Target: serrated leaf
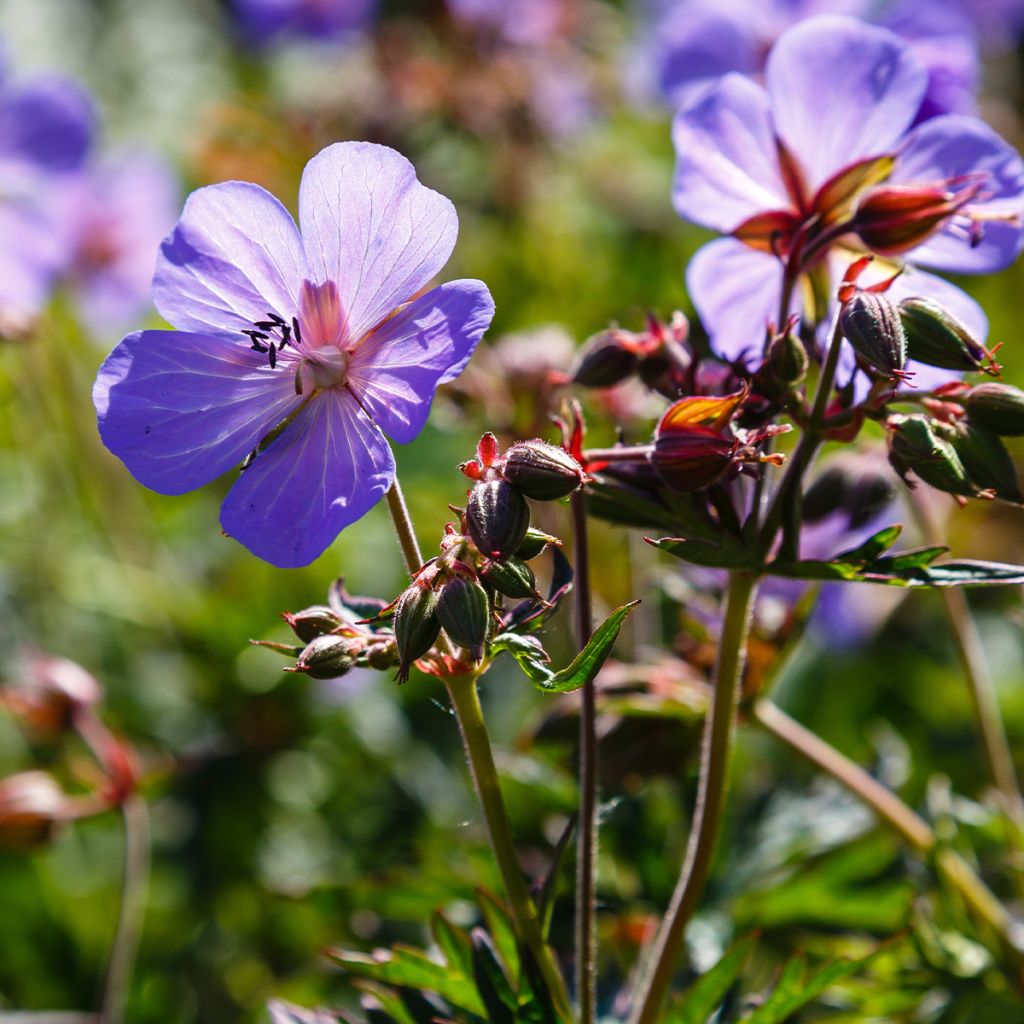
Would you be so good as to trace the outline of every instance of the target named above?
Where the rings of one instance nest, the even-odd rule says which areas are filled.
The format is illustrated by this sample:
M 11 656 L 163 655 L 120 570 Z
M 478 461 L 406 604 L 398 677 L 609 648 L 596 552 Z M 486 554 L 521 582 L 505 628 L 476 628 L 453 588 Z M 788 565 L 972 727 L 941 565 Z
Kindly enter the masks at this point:
M 724 534 L 718 543 L 708 541 L 679 538 L 646 539 L 651 545 L 680 559 L 703 567 L 754 570 L 760 566 L 760 551 L 754 546 L 748 546 Z
M 482 1001 L 486 1009 L 488 1024 L 516 1024 L 517 997 L 498 957 L 492 940 L 482 928 L 475 928 L 471 934 L 473 966 L 473 976 Z
M 682 997 L 667 1013 L 664 1024 L 705 1024 L 722 1002 L 729 990 L 738 980 L 757 942 L 757 935 L 752 935 L 741 939 L 732 945 L 715 965 L 692 984 Z

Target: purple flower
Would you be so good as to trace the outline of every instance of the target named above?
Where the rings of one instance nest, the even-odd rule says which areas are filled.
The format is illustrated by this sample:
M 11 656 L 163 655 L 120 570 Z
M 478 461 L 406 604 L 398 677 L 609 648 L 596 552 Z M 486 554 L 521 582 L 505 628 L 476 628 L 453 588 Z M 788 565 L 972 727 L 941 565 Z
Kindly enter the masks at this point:
M 477 30 L 491 33 L 508 43 L 520 45 L 532 45 L 546 43 L 556 37 L 564 26 L 568 11 L 568 0 L 518 0 L 514 3 L 507 0 L 446 0 L 449 12 L 453 18 Z
M 493 316 L 493 302 L 484 283 L 468 280 L 449 282 L 416 297 L 446 263 L 456 242 L 457 216 L 449 200 L 419 183 L 411 163 L 390 148 L 364 143 L 339 143 L 324 150 L 306 166 L 299 189 L 300 232 L 278 200 L 253 183 L 229 182 L 200 189 L 188 199 L 180 222 L 161 247 L 154 283 L 156 307 L 179 331 L 143 331 L 127 336 L 101 366 L 93 392 L 102 440 L 142 484 L 161 493 L 180 494 L 205 485 L 255 451 L 220 510 L 222 528 L 260 557 L 280 567 L 302 566 L 320 555 L 342 529 L 364 515 L 392 485 L 396 466 L 384 432 L 400 443 L 410 442 L 424 427 L 436 387 L 460 373 Z
M 83 90 L 69 80 L 55 76 L 40 76 L 21 83 L 9 83 L 0 51 L 0 334 L 22 331 L 44 306 L 66 257 L 66 249 L 53 204 L 59 186 L 82 167 L 95 130 L 92 104 Z
M 374 16 L 377 4 L 376 0 L 233 0 L 234 10 L 243 34 L 255 44 L 263 45 L 281 37 L 299 37 L 317 41 L 336 40 L 365 28 Z
M 983 338 L 988 326 L 979 307 L 958 288 L 915 267 L 921 265 L 944 271 L 980 274 L 1004 268 L 1016 258 L 1021 246 L 1021 216 L 1024 211 L 1024 166 L 1018 154 L 978 119 L 946 114 L 912 127 L 928 83 L 926 70 L 907 44 L 886 30 L 836 15 L 807 20 L 782 36 L 767 59 L 765 88 L 743 76 L 731 73 L 695 92 L 677 115 L 673 132 L 678 159 L 673 198 L 677 211 L 686 219 L 729 235 L 700 249 L 687 269 L 688 288 L 718 353 L 733 359 L 760 350 L 766 323 L 793 312 L 807 313 L 813 322 L 823 322 L 838 279 L 852 260 L 867 251 L 881 255 L 879 275 L 907 266 L 889 295 L 925 294 L 941 302 Z M 786 274 L 796 283 L 788 310 L 779 308 Z

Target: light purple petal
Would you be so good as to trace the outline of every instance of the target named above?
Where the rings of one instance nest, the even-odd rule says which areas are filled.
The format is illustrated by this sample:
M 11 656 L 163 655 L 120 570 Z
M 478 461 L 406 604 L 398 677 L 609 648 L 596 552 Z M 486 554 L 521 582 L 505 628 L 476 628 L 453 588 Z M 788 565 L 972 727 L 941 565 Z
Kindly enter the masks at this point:
M 453 379 L 467 362 L 480 338 L 491 322 L 495 305 L 483 282 L 466 280 L 447 283 L 430 291 L 387 320 L 355 349 L 349 371 L 349 380 L 362 406 L 384 432 L 400 443 L 408 443 L 420 432 L 428 417 L 434 393 L 442 381 Z
M 71 80 L 57 76 L 45 76 L 10 90 L 0 100 L 0 156 L 29 163 L 46 172 L 63 173 L 77 170 L 82 164 L 92 141 L 95 127 L 95 115 L 91 101 L 83 89 Z
M 958 115 L 949 115 L 931 119 L 916 128 L 907 136 L 891 181 L 933 183 L 963 175 L 982 173 L 987 176 L 984 184 L 985 200 L 969 204 L 987 215 L 1005 216 L 1008 220 L 985 220 L 981 242 L 972 246 L 956 219 L 911 252 L 909 259 L 937 269 L 968 273 L 985 273 L 1005 268 L 1017 258 L 1022 244 L 1021 220 L 1024 215 L 1024 163 L 1018 153 L 980 120 Z
M 791 206 L 779 170 L 772 117 L 767 94 L 757 85 L 740 74 L 732 73 L 691 95 L 676 117 L 672 129 L 677 158 L 673 195 L 674 207 L 686 219 L 721 232 L 730 232 L 755 213 Z
M 759 363 L 768 322 L 778 323 L 783 271 L 781 262 L 773 256 L 753 249 L 733 239 L 720 239 L 704 245 L 690 262 L 687 272 L 687 289 L 708 333 L 714 351 L 728 360 L 747 355 L 752 366 Z M 794 297 L 789 313 L 797 311 L 800 302 Z
M 369 143 L 349 142 L 329 146 L 309 162 L 303 172 L 299 196 L 299 219 L 309 264 L 315 283 L 336 282 L 349 341 L 356 341 L 427 285 L 448 261 L 457 237 L 458 221 L 454 207 L 447 198 L 418 183 L 412 163 L 390 148 Z
M 153 286 L 156 308 L 172 325 L 184 330 L 237 333 L 274 312 L 288 320 L 298 312 L 298 295 L 307 270 L 301 241 L 291 216 L 277 199 L 256 184 L 232 181 L 201 188 L 190 195 L 178 224 L 161 246 Z
M 225 531 L 261 558 L 283 569 L 306 565 L 320 555 L 344 528 L 359 519 L 383 496 L 394 480 L 395 463 L 388 442 L 345 389 L 336 388 L 320 393 L 266 450 L 259 455 L 231 489 L 221 509 L 221 524 Z
M 804 168 L 812 191 L 843 168 L 862 159 L 891 152 L 917 116 L 927 85 L 927 73 L 908 45 L 888 31 L 844 16 L 821 16 L 807 20 L 784 34 L 768 56 L 766 79 L 779 135 Z
M 256 444 L 301 404 L 302 399 L 295 395 L 293 377 L 282 367 L 272 371 L 263 357 L 247 348 L 244 339 L 234 340 L 179 331 L 146 331 L 129 334 L 106 359 L 100 369 L 93 390 L 101 439 L 141 484 L 163 494 L 181 494 L 204 485 L 239 463 Z
M 47 301 L 66 257 L 66 249 L 61 234 L 47 212 L 31 201 L 0 201 L 0 334 L 6 329 L 16 332 L 40 312 Z

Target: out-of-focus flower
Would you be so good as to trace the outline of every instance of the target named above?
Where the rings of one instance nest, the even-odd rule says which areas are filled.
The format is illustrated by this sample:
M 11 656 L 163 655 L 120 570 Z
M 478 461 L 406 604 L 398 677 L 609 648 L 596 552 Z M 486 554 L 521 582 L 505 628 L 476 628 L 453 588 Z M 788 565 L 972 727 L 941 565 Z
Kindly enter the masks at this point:
M 446 0 L 447 8 L 454 19 L 480 32 L 489 33 L 506 42 L 519 45 L 534 45 L 548 42 L 564 31 L 572 18 L 573 5 L 570 0 L 480 0 Z
M 153 274 L 160 243 L 174 225 L 179 202 L 178 182 L 168 165 L 154 156 L 137 153 L 125 154 L 75 177 L 60 196 L 61 218 L 71 259 L 64 275 L 87 327 L 97 334 L 120 331 L 144 313 L 149 306 Z
M 80 170 L 90 147 L 94 129 L 94 115 L 90 99 L 76 83 L 59 76 L 39 76 L 23 82 L 10 82 L 0 50 L 0 336 L 22 334 L 43 307 L 66 259 L 66 247 L 52 203 L 63 181 Z
M 989 273 L 1011 264 L 1021 248 L 1024 205 L 1024 166 L 1018 153 L 976 118 L 945 114 L 911 128 L 927 87 L 927 71 L 907 44 L 887 30 L 844 17 L 822 15 L 789 30 L 767 58 L 765 89 L 742 75 L 730 74 L 694 93 L 678 114 L 673 130 L 678 158 L 673 199 L 678 212 L 686 219 L 733 236 L 704 245 L 688 267 L 688 287 L 718 353 L 734 359 L 761 348 L 766 324 L 806 312 L 815 324 L 825 319 L 834 284 L 865 251 L 884 255 L 877 263 L 885 277 L 908 263 L 888 292 L 895 302 L 910 295 L 930 296 L 946 307 L 980 340 L 988 333 L 985 318 L 977 304 L 956 287 L 909 264 L 962 273 Z M 785 276 L 796 282 L 787 310 L 779 308 Z M 812 290 L 819 305 L 804 306 Z
M 62 820 L 71 816 L 68 799 L 52 776 L 42 771 L 26 771 L 0 779 L 0 846 L 23 850 L 44 844 L 50 839 Z
M 280 38 L 295 37 L 318 41 L 331 41 L 350 35 L 367 26 L 375 14 L 378 0 L 233 0 L 233 6 L 241 31 L 248 40 L 261 46 Z
M 640 59 L 658 91 L 669 102 L 681 102 L 696 85 L 732 71 L 758 77 L 764 70 L 766 56 L 782 33 L 804 20 L 819 14 L 840 14 L 868 18 L 887 27 L 908 41 L 928 71 L 928 85 L 917 114 L 918 121 L 942 113 L 973 113 L 980 72 L 974 28 L 965 13 L 946 0 L 917 0 L 879 5 L 868 0 L 679 0 L 668 5 L 657 19 Z
M 0 691 L 0 702 L 38 733 L 57 733 L 71 727 L 76 711 L 97 705 L 102 696 L 102 690 L 96 679 L 82 667 L 66 659 L 40 654 L 31 654 L 24 659 L 14 685 Z
M 220 511 L 223 529 L 261 558 L 281 567 L 301 566 L 319 556 L 342 529 L 363 516 L 391 486 L 396 466 L 384 432 L 401 444 L 412 440 L 424 427 L 436 387 L 460 373 L 493 316 L 493 300 L 482 281 L 452 281 L 416 297 L 447 262 L 457 237 L 457 217 L 451 201 L 420 184 L 410 163 L 393 149 L 366 143 L 342 143 L 326 148 L 305 167 L 299 193 L 300 234 L 286 209 L 266 191 L 249 183 L 229 182 L 200 189 L 187 200 L 181 221 L 161 247 L 154 284 L 156 307 L 179 331 L 143 331 L 128 335 L 102 364 L 93 391 L 102 439 L 142 484 L 164 494 L 181 494 L 206 484 L 251 455 Z

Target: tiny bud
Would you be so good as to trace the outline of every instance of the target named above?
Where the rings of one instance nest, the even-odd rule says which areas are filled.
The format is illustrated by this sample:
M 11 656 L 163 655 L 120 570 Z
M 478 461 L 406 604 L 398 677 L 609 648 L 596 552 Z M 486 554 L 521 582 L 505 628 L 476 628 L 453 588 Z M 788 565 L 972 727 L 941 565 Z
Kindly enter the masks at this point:
M 929 299 L 916 297 L 903 300 L 897 305 L 906 340 L 908 358 L 931 366 L 964 371 L 999 372 L 991 353 L 975 339 L 963 324 L 939 304 Z
M 809 357 L 805 346 L 791 327 L 774 337 L 768 346 L 767 357 L 768 367 L 773 376 L 783 385 L 794 386 L 800 383 L 805 378 L 809 365 Z
M 973 423 L 965 423 L 954 429 L 950 440 L 961 461 L 971 482 L 981 489 L 994 491 L 998 498 L 1019 504 L 1024 501 L 1015 464 L 1007 448 L 996 434 L 987 428 Z
M 523 540 L 515 552 L 517 558 L 528 561 L 541 554 L 549 544 L 561 547 L 561 542 L 558 538 L 531 527 L 527 532 Z
M 1024 391 L 1010 385 L 993 382 L 986 382 L 971 388 L 967 391 L 956 396 L 956 400 L 962 402 L 971 422 L 988 428 L 1000 436 L 1024 436 Z
M 441 626 L 456 645 L 469 651 L 472 661 L 482 660 L 485 645 L 490 629 L 490 606 L 487 593 L 479 583 L 463 576 L 455 576 L 442 585 L 436 604 L 436 613 Z
M 880 293 L 858 290 L 843 304 L 840 314 L 840 322 L 843 333 L 857 353 L 872 366 L 896 379 L 903 378 L 907 355 L 907 345 L 902 323 L 896 308 L 890 300 Z
M 487 557 L 500 560 L 511 556 L 523 541 L 530 524 L 530 513 L 525 498 L 505 480 L 501 479 L 476 483 L 470 492 L 465 512 L 467 529 L 474 543 L 481 553 Z
M 606 388 L 621 383 L 634 373 L 638 364 L 637 356 L 632 350 L 624 345 L 622 340 L 629 336 L 617 328 L 600 332 L 588 339 L 578 351 L 570 372 L 571 382 L 585 387 Z
M 310 640 L 299 656 L 292 671 L 304 674 L 317 679 L 330 679 L 345 675 L 355 664 L 356 658 L 363 648 L 363 642 L 355 638 L 336 635 L 319 635 Z
M 656 440 L 651 460 L 661 480 L 672 490 L 683 493 L 698 491 L 720 480 L 733 466 L 736 443 L 711 429 L 694 426 L 684 429 L 674 429 L 659 435 Z
M 404 591 L 397 603 L 393 620 L 398 653 L 400 662 L 398 681 L 403 684 L 407 679 L 412 664 L 430 650 L 439 635 L 440 625 L 436 612 L 437 597 L 429 587 L 414 584 Z
M 499 593 L 513 599 L 541 598 L 536 588 L 536 578 L 531 568 L 517 556 L 502 562 L 487 561 L 481 570 L 481 577 L 485 583 Z
M 66 816 L 67 798 L 55 780 L 49 774 L 39 771 L 25 771 L 0 780 L 0 845 L 19 850 L 25 850 L 47 843 L 57 827 Z
M 312 606 L 297 613 L 283 612 L 282 617 L 291 628 L 299 639 L 307 643 L 323 635 L 331 632 L 342 624 L 342 619 L 329 606 Z
M 555 500 L 566 497 L 580 488 L 585 481 L 585 474 L 579 463 L 564 449 L 538 439 L 514 443 L 506 453 L 502 475 L 518 491 L 528 497 L 541 501 Z
M 920 416 L 892 416 L 887 425 L 890 430 L 890 460 L 895 470 L 903 477 L 910 470 L 923 481 L 939 490 L 956 495 L 973 496 L 976 492 L 956 451 L 950 443 L 936 434 L 929 420 Z

